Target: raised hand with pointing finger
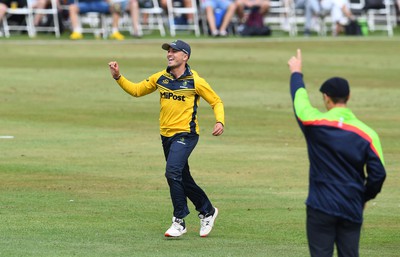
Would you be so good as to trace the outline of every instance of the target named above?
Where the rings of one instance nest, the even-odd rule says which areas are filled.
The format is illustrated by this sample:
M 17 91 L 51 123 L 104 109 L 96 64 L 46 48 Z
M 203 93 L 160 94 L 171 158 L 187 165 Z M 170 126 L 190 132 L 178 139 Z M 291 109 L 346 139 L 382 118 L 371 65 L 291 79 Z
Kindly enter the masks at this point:
M 291 73 L 297 72 L 301 73 L 302 71 L 302 63 L 301 50 L 299 49 L 297 49 L 297 56 L 293 56 L 289 59 L 288 63 Z

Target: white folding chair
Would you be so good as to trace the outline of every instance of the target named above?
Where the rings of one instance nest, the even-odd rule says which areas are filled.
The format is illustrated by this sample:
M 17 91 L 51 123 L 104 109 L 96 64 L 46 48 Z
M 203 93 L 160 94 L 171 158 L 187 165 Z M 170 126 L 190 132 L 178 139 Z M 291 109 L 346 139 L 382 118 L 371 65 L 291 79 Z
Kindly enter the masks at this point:
M 178 2 L 173 0 L 167 0 L 168 16 L 169 25 L 170 29 L 170 33 L 173 38 L 176 34 L 176 30 L 192 30 L 194 31 L 196 36 L 200 36 L 200 29 L 199 22 L 198 9 L 196 0 L 191 0 L 191 7 L 179 6 L 176 4 L 180 2 Z M 177 17 L 181 17 L 183 15 L 187 15 L 189 14 L 193 15 L 193 21 L 186 24 L 177 24 L 176 19 Z
M 350 10 L 351 8 L 352 13 L 358 15 L 362 13 L 365 6 L 365 0 L 349 0 L 350 6 Z
M 106 19 L 109 19 L 109 15 L 101 13 L 95 12 L 89 12 L 87 13 L 78 15 L 80 16 L 79 22 L 80 20 L 80 25 L 82 29 L 82 33 L 92 33 L 94 34 L 96 38 L 98 38 L 102 37 L 103 39 L 107 39 L 109 34 L 108 25 L 110 22 Z
M 163 37 L 166 35 L 164 25 L 163 15 L 164 13 L 163 9 L 159 6 L 159 4 L 158 0 L 152 0 L 152 7 L 140 7 L 139 10 L 140 16 L 139 29 L 142 33 L 143 30 L 154 30 L 158 29 L 160 31 L 160 35 Z M 143 15 L 147 15 L 147 20 L 145 24 L 143 21 Z
M 26 7 L 8 8 L 5 15 L 2 20 L 3 28 L 5 37 L 10 37 L 10 31 L 27 31 L 29 37 L 35 37 L 36 34 L 33 22 L 33 12 L 31 6 L 31 1 L 26 1 L 28 2 Z M 23 15 L 25 20 L 25 24 L 10 24 L 9 25 L 8 20 L 12 15 Z
M 56 37 L 59 38 L 60 36 L 60 31 L 57 2 L 56 0 L 51 0 L 51 4 L 49 8 L 45 9 L 40 9 L 36 8 L 32 9 L 34 15 L 40 14 L 44 15 L 48 15 L 52 16 L 53 21 L 52 26 L 41 26 L 39 25 L 35 26 L 35 30 L 38 31 L 50 32 L 54 32 Z
M 383 3 L 384 3 L 384 7 L 380 9 L 368 9 L 367 12 L 367 17 L 368 27 L 370 31 L 374 31 L 378 30 L 387 31 L 387 33 L 389 37 L 393 36 L 393 27 L 396 26 L 395 11 L 395 6 L 394 1 L 390 0 L 384 0 Z
M 128 31 L 132 35 L 140 36 L 143 35 L 143 30 L 150 31 L 155 30 L 159 30 L 162 37 L 166 35 L 163 16 L 164 11 L 159 5 L 158 0 L 150 0 L 150 6 L 139 6 L 139 18 L 138 31 L 134 31 L 134 27 L 132 23 L 132 17 L 130 11 L 130 5 L 125 9 L 123 14 L 119 21 L 119 31 Z M 112 21 L 112 18 L 109 14 L 100 16 L 100 22 L 102 22 L 107 31 L 102 35 L 110 34 Z M 147 16 L 145 22 L 143 16 L 145 15 Z
M 292 1 L 288 1 L 282 0 L 270 0 L 270 8 L 268 14 L 264 18 L 264 23 L 268 24 L 272 30 L 280 30 L 287 31 L 291 37 L 297 35 L 297 28 L 295 22 L 295 12 L 294 5 Z
M 327 36 L 329 31 L 331 33 L 336 29 L 336 25 L 333 21 L 331 15 L 327 13 L 325 13 L 325 15 L 321 17 L 317 17 L 316 19 L 317 25 L 319 28 L 317 32 L 318 32 L 318 35 L 323 36 Z
M 86 12 L 88 13 L 78 14 L 79 18 L 79 25 L 82 29 L 82 33 L 93 33 L 96 38 L 100 38 L 107 39 L 109 32 L 108 28 L 108 24 L 110 24 L 111 23 L 107 20 L 110 15 L 96 12 Z M 70 7 L 70 4 L 61 4 L 61 9 L 64 10 L 68 11 Z M 70 21 L 66 21 L 64 25 L 64 26 L 71 27 L 71 23 Z M 74 0 L 73 3 L 78 5 L 79 1 L 80 0 Z
M 374 7 L 378 9 L 369 9 L 369 5 L 368 7 L 365 0 L 350 0 L 350 8 L 353 13 L 359 18 L 365 19 L 367 22 L 369 31 L 373 31 L 380 30 L 387 31 L 388 36 L 393 36 L 393 29 L 396 25 L 396 18 L 394 1 L 390 0 L 382 0 L 383 6 L 380 8 Z
M 303 8 L 296 8 L 296 6 L 293 0 L 286 0 L 290 2 L 291 2 L 289 6 L 290 6 L 292 15 L 292 20 L 291 25 L 292 23 L 293 34 L 297 35 L 299 31 L 304 31 L 305 29 L 306 18 L 305 15 L 305 7 Z M 325 15 L 323 16 L 315 16 L 312 18 L 311 27 L 307 29 L 309 29 L 318 33 L 318 35 L 322 36 L 326 36 L 328 31 L 328 30 L 332 30 L 332 23 L 330 15 Z

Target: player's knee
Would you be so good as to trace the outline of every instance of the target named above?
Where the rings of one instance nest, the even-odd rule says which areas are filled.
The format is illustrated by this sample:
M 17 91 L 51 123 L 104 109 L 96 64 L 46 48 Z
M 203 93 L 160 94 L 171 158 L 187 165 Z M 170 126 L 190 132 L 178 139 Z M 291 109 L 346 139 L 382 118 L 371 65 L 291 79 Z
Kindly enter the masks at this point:
M 171 179 L 177 181 L 182 181 L 182 174 L 181 170 L 177 169 L 171 169 L 173 168 L 168 169 L 167 167 L 165 174 L 165 176 L 167 179 Z

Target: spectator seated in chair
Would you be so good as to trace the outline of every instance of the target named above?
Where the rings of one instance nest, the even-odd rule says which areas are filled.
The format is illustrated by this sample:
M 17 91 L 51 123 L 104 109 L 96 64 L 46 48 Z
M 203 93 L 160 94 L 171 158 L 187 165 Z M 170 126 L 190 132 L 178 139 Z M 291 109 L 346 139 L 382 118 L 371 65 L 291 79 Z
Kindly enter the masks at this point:
M 268 12 L 270 7 L 270 3 L 269 0 L 237 0 L 235 1 L 236 7 L 236 12 L 240 20 L 240 24 L 245 24 L 249 16 L 252 11 L 257 10 L 262 17 L 264 17 Z
M 220 36 L 224 37 L 228 36 L 227 29 L 232 19 L 236 9 L 236 4 L 230 0 L 205 0 L 203 7 L 205 9 L 208 25 L 212 36 L 215 37 Z M 220 26 L 218 26 L 216 16 L 216 10 L 222 11 L 221 16 L 223 16 Z
M 255 7 L 252 7 L 246 19 L 244 24 L 242 24 L 239 28 L 239 32 L 241 36 L 270 36 L 271 34 L 271 30 L 268 26 L 264 24 L 264 17 L 260 11 L 261 7 L 257 6 L 253 6 Z
M 8 8 L 22 8 L 27 6 L 27 0 L 5 0 L 0 0 L 0 23 L 3 18 Z M 35 9 L 45 9 L 51 4 L 51 0 L 28 0 L 32 2 L 32 8 Z M 34 18 L 34 26 L 39 26 L 43 17 L 43 14 L 36 14 Z M 60 5 L 59 4 L 58 0 L 56 1 L 58 6 Z
M 26 0 L 0 0 L 0 25 L 2 21 L 2 20 L 6 14 L 6 13 L 9 8 L 13 9 L 18 8 L 22 8 L 26 6 L 27 4 Z
M 124 36 L 120 33 L 118 28 L 119 20 L 123 12 L 128 4 L 128 0 L 114 0 L 109 3 L 105 0 L 82 0 L 78 3 L 69 5 L 69 13 L 72 29 L 72 33 L 69 38 L 73 40 L 78 40 L 83 38 L 82 29 L 79 22 L 79 14 L 82 14 L 90 12 L 95 12 L 103 14 L 107 14 L 111 13 L 112 17 L 112 33 L 110 37 L 111 39 L 120 40 L 124 40 Z
M 192 1 L 190 0 L 171 0 L 174 7 L 178 7 L 191 8 L 192 6 Z M 191 13 L 187 13 L 184 17 L 184 22 L 188 24 L 193 24 L 193 14 Z M 159 0 L 160 4 L 160 6 L 164 9 L 167 14 L 168 11 L 168 6 L 167 1 L 169 0 Z
M 351 11 L 350 8 L 350 4 L 349 0 L 322 0 L 321 3 L 322 12 L 330 12 L 331 17 L 332 21 L 334 24 L 334 28 L 331 35 L 335 36 L 339 35 L 341 33 L 345 32 L 345 26 L 355 21 L 355 17 Z

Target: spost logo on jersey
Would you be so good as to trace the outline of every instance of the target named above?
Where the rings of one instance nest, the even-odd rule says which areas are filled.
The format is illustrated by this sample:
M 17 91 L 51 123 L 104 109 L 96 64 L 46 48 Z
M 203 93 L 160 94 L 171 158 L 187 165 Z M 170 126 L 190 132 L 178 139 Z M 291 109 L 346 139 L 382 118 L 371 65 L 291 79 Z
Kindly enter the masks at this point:
M 166 99 L 170 99 L 180 101 L 185 101 L 185 96 L 180 95 L 176 95 L 171 92 L 160 92 L 160 97 Z

